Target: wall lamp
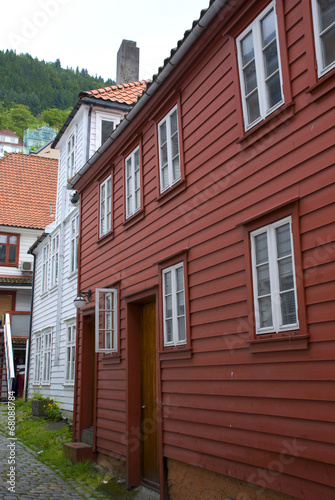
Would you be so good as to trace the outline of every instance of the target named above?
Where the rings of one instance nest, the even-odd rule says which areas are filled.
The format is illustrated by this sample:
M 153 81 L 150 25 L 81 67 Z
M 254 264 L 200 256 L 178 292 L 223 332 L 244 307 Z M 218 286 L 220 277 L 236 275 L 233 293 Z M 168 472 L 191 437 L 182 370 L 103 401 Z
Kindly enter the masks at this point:
M 87 298 L 87 302 L 90 302 L 91 300 L 91 291 L 90 289 L 86 292 L 84 292 L 80 290 L 77 296 L 74 300 L 74 304 L 76 308 L 80 309 L 84 307 L 86 303 L 85 297 Z

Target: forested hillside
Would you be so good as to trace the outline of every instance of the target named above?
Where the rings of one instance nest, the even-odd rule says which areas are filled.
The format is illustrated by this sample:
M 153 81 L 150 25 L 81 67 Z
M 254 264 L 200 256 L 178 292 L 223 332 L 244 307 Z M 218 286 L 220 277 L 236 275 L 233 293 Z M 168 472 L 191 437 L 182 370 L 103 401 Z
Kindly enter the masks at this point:
M 14 131 L 22 138 L 24 129 L 37 127 L 45 123 L 54 128 L 59 129 L 77 100 L 80 91 L 103 87 L 116 83 L 110 79 L 105 81 L 100 77 L 94 77 L 89 75 L 86 69 L 62 69 L 60 59 L 53 62 L 47 62 L 32 58 L 29 54 L 17 54 L 13 51 L 0 51 L 0 129 L 9 128 Z
M 89 75 L 86 69 L 63 69 L 59 60 L 52 62 L 47 62 L 32 58 L 29 54 L 17 54 L 13 51 L 8 50 L 4 52 L 0 50 L 0 101 L 27 105 L 35 117 L 47 108 L 52 108 L 65 109 L 73 106 L 77 99 L 79 91 L 103 87 L 115 83 L 111 80 L 105 81 L 100 77 L 93 77 Z

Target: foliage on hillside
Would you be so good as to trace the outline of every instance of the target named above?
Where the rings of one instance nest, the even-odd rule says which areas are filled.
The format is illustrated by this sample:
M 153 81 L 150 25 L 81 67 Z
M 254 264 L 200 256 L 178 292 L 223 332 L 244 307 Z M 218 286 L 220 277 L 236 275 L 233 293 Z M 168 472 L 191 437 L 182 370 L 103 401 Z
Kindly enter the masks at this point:
M 22 139 L 24 130 L 30 128 L 36 128 L 46 123 L 53 128 L 60 129 L 77 100 L 80 91 L 104 87 L 116 83 L 111 80 L 104 81 L 101 77 L 93 77 L 89 75 L 86 69 L 62 69 L 59 59 L 54 62 L 47 62 L 32 58 L 29 54 L 17 54 L 13 51 L 0 51 L 0 130 L 7 128 L 16 132 Z
M 78 97 L 79 91 L 93 89 L 107 86 L 115 83 L 111 80 L 104 81 L 100 76 L 93 77 L 89 75 L 86 69 L 63 69 L 59 58 L 54 62 L 39 61 L 28 54 L 18 54 L 14 51 L 5 50 L 7 51 L 0 51 L 0 99 L 7 108 L 9 103 L 23 104 L 27 106 L 35 117 L 44 110 L 51 108 L 63 110 L 73 107 Z

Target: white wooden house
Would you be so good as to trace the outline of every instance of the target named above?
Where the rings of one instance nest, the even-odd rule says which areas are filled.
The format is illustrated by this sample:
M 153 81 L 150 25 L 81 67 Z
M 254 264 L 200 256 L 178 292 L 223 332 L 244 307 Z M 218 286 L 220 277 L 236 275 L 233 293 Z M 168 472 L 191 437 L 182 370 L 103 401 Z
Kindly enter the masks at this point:
M 51 146 L 59 150 L 59 160 L 57 198 L 54 223 L 48 226 L 43 234 L 30 249 L 36 260 L 29 376 L 29 393 L 41 391 L 59 401 L 64 415 L 70 416 L 73 409 L 76 335 L 76 310 L 74 303 L 77 293 L 78 252 L 79 244 L 79 204 L 75 192 L 67 190 L 68 180 L 73 177 L 98 149 L 120 122 L 124 115 L 146 88 L 146 81 L 138 81 L 80 93 L 78 101 Z
M 30 315 L 32 288 L 33 264 L 33 257 L 27 254 L 28 249 L 41 234 L 45 225 L 51 222 L 50 207 L 55 206 L 57 178 L 57 160 L 14 153 L 10 153 L 0 159 L 0 176 L 1 192 L 0 215 L 0 399 L 5 400 L 12 387 L 12 380 L 15 375 L 15 366 L 24 362 L 26 355 L 26 349 L 30 328 Z

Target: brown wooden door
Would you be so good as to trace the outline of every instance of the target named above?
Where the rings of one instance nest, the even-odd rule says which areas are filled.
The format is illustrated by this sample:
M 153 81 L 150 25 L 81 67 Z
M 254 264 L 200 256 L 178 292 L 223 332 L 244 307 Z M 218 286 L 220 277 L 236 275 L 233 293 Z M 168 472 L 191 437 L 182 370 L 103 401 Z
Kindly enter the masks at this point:
M 156 489 L 159 485 L 159 470 L 158 447 L 157 416 L 156 357 L 156 332 L 155 303 L 151 302 L 142 306 L 141 315 L 141 417 L 141 466 L 142 482 Z

